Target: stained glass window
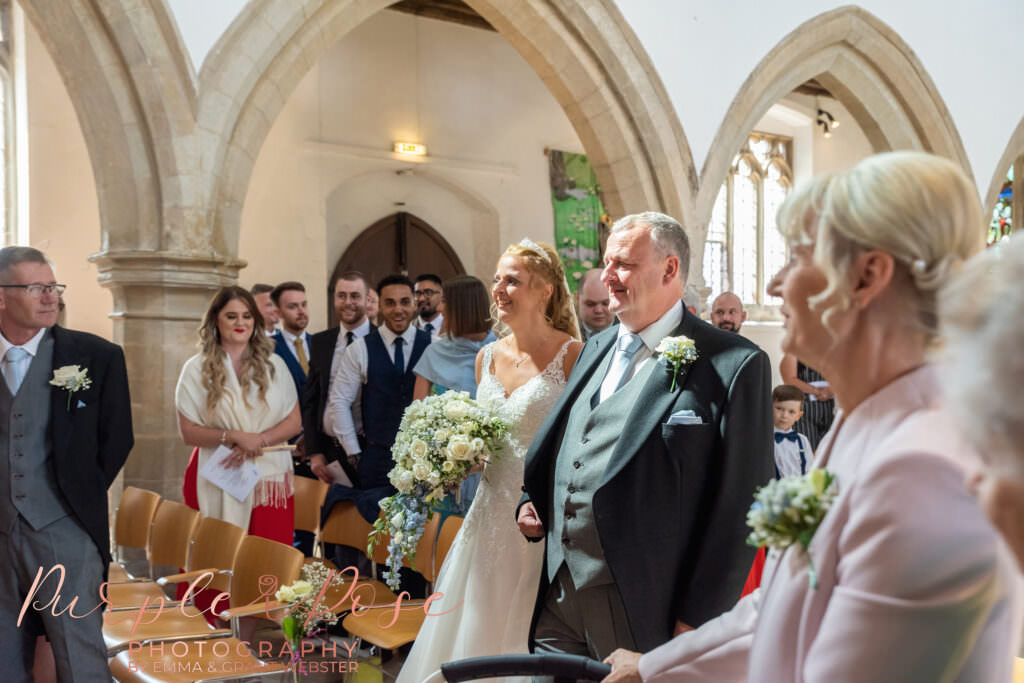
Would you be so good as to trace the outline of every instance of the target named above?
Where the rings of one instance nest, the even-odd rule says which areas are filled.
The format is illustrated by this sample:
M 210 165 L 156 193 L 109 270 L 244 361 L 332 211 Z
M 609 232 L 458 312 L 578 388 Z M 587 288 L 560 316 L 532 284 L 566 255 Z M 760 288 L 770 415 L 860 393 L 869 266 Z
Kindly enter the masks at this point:
M 1013 228 L 1014 222 L 1018 218 L 1012 215 L 1013 192 L 1014 178 L 1014 166 L 1010 165 L 1006 179 L 1001 189 L 991 218 L 987 236 L 987 242 L 990 246 L 1009 236 Z
M 734 291 L 746 305 L 778 305 L 780 301 L 767 295 L 766 288 L 771 278 L 785 263 L 787 256 L 786 243 L 776 229 L 776 213 L 792 186 L 791 159 L 791 140 L 784 137 L 754 132 L 734 160 L 727 179 L 719 191 L 713 210 L 704 249 L 704 280 L 711 289 L 712 298 L 724 291 Z

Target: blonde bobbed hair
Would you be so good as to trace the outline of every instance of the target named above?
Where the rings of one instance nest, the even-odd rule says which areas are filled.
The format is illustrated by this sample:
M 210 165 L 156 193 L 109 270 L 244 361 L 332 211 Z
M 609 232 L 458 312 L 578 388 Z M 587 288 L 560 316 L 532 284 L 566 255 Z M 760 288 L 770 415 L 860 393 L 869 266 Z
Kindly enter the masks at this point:
M 547 322 L 555 329 L 566 333 L 575 339 L 581 338 L 571 295 L 568 289 L 564 268 L 558 254 L 550 244 L 525 241 L 507 247 L 502 256 L 512 256 L 518 259 L 531 274 L 546 283 L 552 285 L 552 294 L 547 303 L 544 316 Z M 498 321 L 497 311 L 492 301 L 491 310 L 491 320 Z M 504 333 L 499 324 L 499 332 Z
M 960 418 L 960 425 L 979 452 L 988 454 L 994 464 L 1007 467 L 1019 475 L 1024 475 L 1024 412 L 1014 398 L 1024 384 L 1024 355 L 1019 351 L 1024 339 L 1024 288 L 1020 285 L 1024 271 L 1024 235 L 1017 234 L 967 262 L 961 273 L 943 287 L 939 301 L 941 331 L 944 344 L 940 355 L 947 369 L 940 374 L 950 412 Z
M 876 249 L 891 255 L 897 263 L 894 283 L 907 300 L 908 314 L 928 341 L 936 339 L 938 328 L 938 290 L 958 269 L 962 263 L 982 248 L 984 222 L 976 188 L 957 165 L 946 159 L 926 153 L 905 151 L 880 154 L 863 160 L 851 169 L 813 180 L 807 188 L 797 191 L 779 211 L 779 226 L 792 242 L 814 244 L 815 260 L 828 278 L 825 290 L 810 299 L 811 306 L 820 312 L 827 328 L 831 317 L 850 308 L 852 302 L 849 272 L 859 253 Z

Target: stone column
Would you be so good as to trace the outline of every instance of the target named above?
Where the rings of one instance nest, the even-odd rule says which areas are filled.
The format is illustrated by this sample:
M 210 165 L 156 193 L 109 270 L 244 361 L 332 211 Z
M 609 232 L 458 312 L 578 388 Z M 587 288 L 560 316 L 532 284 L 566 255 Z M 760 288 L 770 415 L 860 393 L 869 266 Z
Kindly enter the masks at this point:
M 176 382 L 184 361 L 196 352 L 198 326 L 212 296 L 221 286 L 236 284 L 238 272 L 246 263 L 217 256 L 149 251 L 118 251 L 103 251 L 89 258 L 98 265 L 100 284 L 113 290 L 113 340 L 124 347 L 130 384 L 135 444 L 120 478 L 110 491 L 112 501 L 117 501 L 124 486 L 136 486 L 156 491 L 166 498 L 180 502 L 182 477 L 190 451 L 179 436 L 174 399 Z

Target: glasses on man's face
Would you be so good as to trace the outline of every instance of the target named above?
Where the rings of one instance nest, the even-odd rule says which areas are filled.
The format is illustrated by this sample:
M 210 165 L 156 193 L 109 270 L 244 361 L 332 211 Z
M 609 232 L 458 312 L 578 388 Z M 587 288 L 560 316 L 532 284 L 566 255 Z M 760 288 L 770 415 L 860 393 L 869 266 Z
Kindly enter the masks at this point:
M 23 289 L 30 298 L 40 298 L 44 293 L 48 295 L 53 294 L 59 296 L 63 294 L 67 286 L 63 284 L 49 284 L 34 283 L 30 284 L 0 284 L 1 288 L 12 288 Z
M 427 297 L 431 297 L 442 293 L 438 290 L 430 289 L 422 289 L 415 292 L 414 295 L 417 298 Z

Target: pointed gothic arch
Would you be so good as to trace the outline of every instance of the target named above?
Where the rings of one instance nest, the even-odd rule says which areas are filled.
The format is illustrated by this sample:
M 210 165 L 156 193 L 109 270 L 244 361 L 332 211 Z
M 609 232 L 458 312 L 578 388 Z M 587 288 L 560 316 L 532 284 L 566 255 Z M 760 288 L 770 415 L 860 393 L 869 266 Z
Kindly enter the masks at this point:
M 688 145 L 668 96 L 644 50 L 611 0 L 582 3 L 578 0 L 466 0 L 469 4 L 499 31 L 541 77 L 577 130 L 604 190 L 606 203 L 613 214 L 657 208 L 675 215 L 688 225 L 692 222 L 696 177 Z M 215 131 L 202 146 L 203 165 L 215 180 L 211 192 L 210 217 L 216 235 L 215 247 L 227 255 L 237 253 L 241 214 L 256 156 L 273 123 L 298 81 L 330 46 L 371 15 L 391 4 L 391 0 L 313 0 L 300 5 L 290 0 L 252 0 L 217 43 L 200 72 L 199 126 L 202 131 Z
M 918 58 L 897 33 L 872 14 L 856 6 L 846 6 L 818 15 L 796 28 L 765 56 L 745 81 L 717 132 L 701 174 L 701 184 L 696 206 L 701 225 L 706 225 L 718 190 L 725 177 L 733 157 L 757 122 L 771 106 L 806 80 L 815 78 L 849 110 L 877 152 L 898 149 L 914 149 L 932 152 L 954 160 L 970 175 L 971 167 L 958 132 L 937 89 Z

